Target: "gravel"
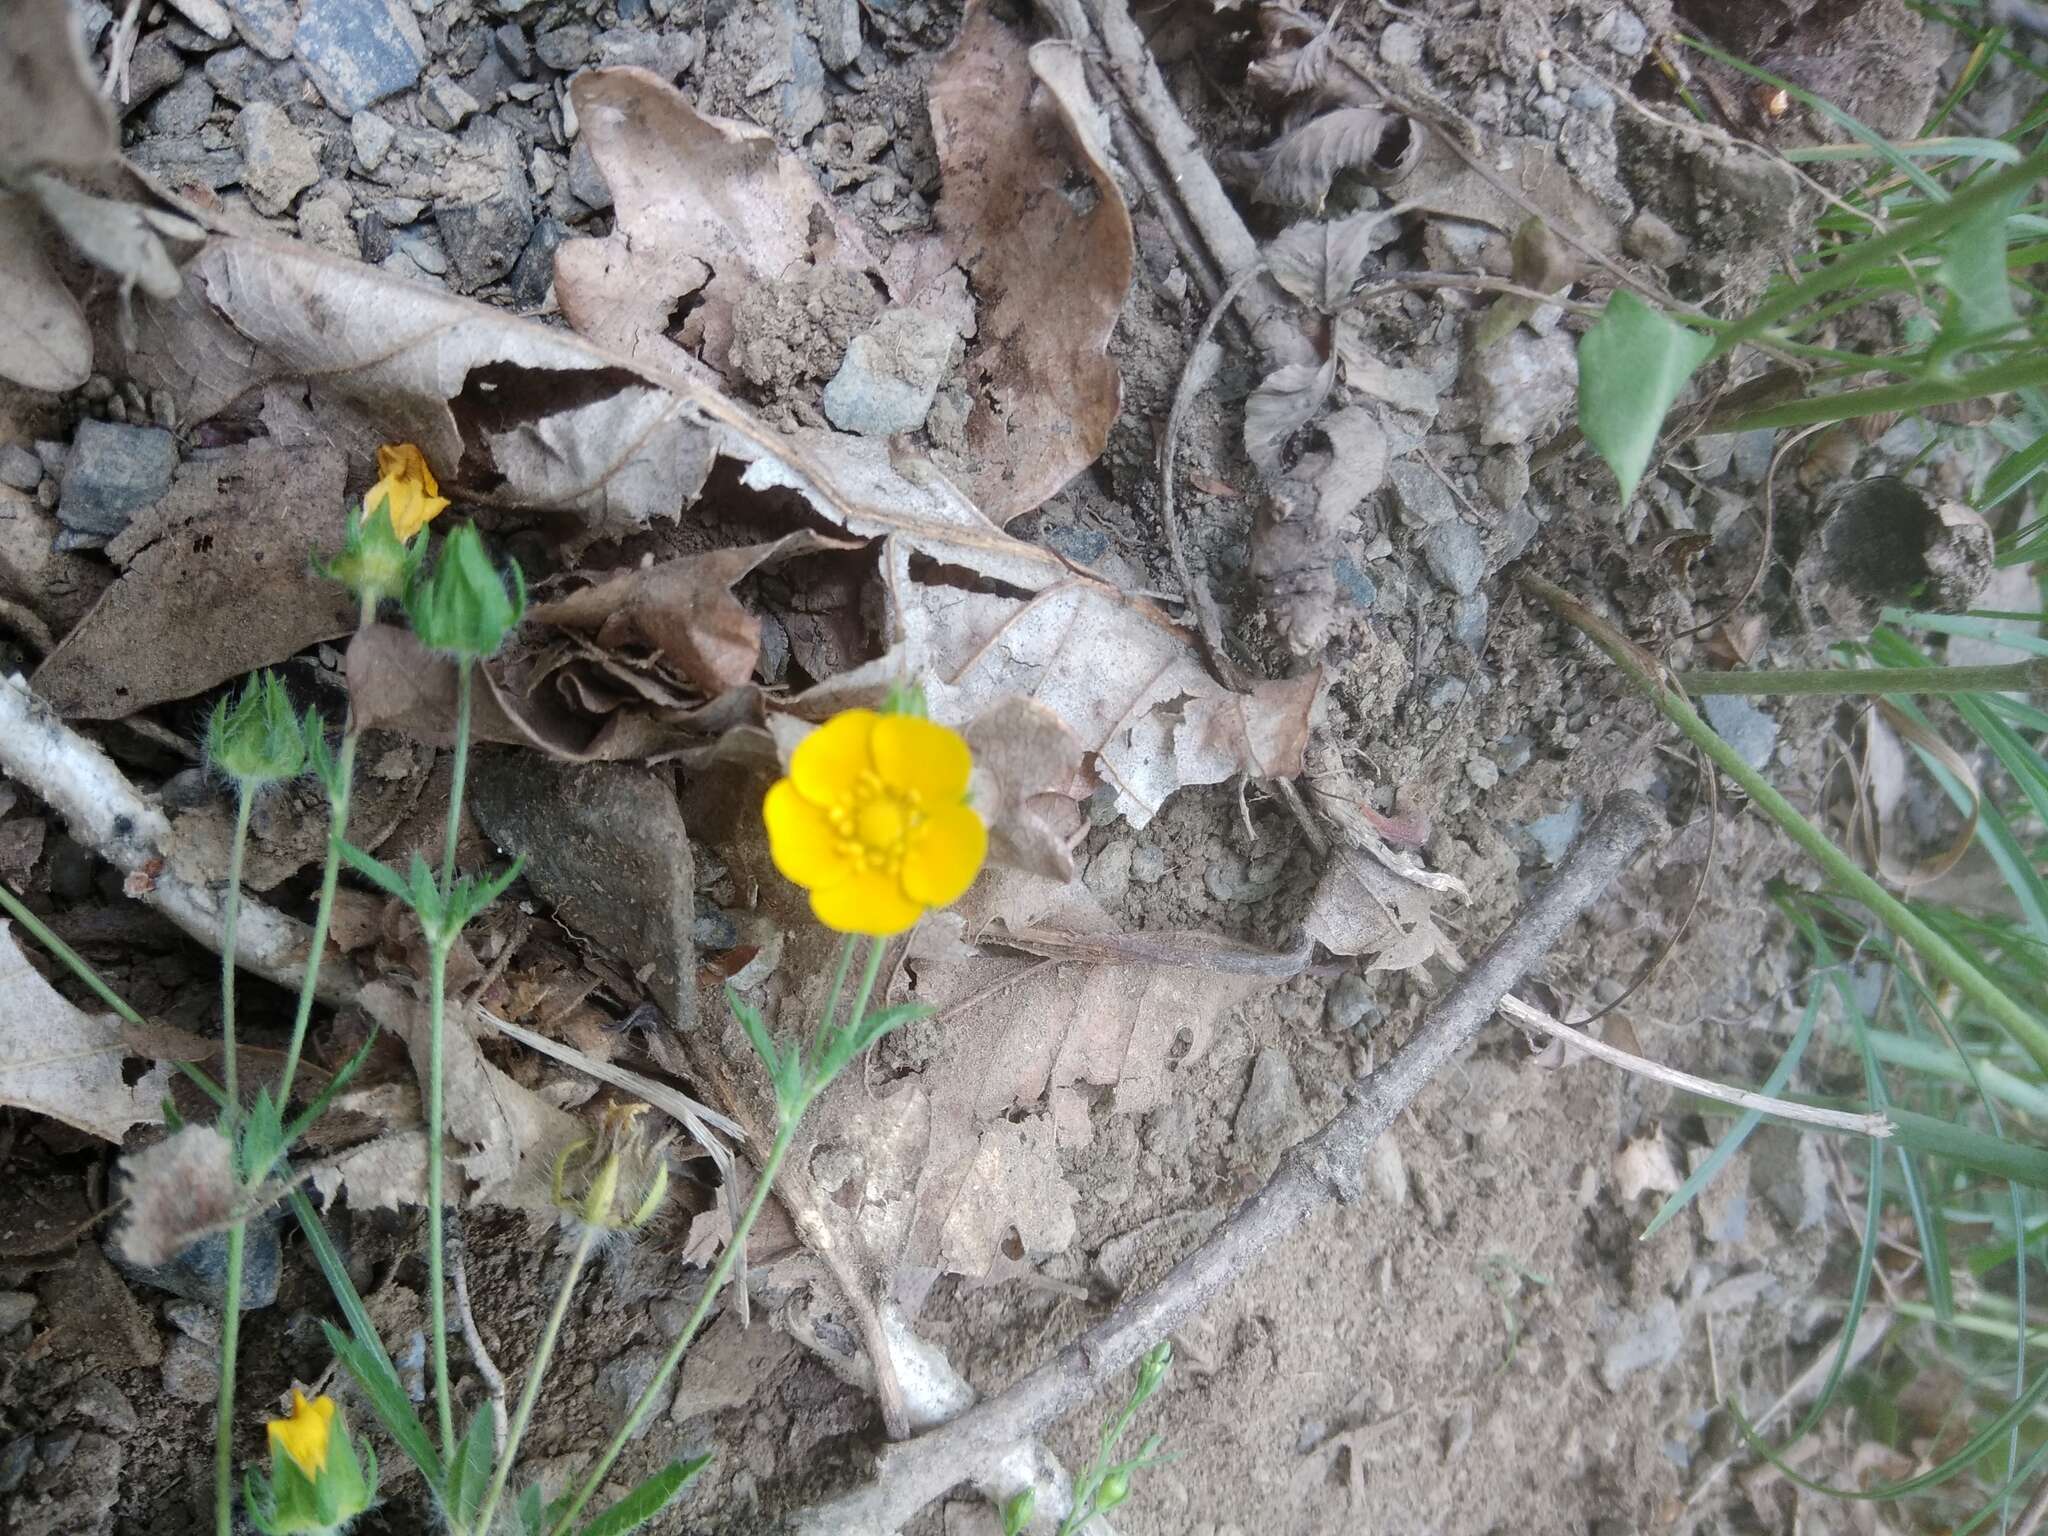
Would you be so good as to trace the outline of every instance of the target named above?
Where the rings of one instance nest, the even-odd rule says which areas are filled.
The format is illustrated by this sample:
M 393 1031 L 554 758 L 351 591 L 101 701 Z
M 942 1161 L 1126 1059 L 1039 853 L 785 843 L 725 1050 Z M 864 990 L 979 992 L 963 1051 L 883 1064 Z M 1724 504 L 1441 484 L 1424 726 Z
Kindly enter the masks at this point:
M 1769 762 L 1775 747 L 1778 733 L 1778 723 L 1749 700 L 1738 695 L 1707 695 L 1703 701 L 1703 712 L 1715 731 L 1728 741 L 1751 767 L 1761 769 Z
M 396 130 L 378 114 L 364 109 L 350 118 L 349 130 L 357 162 L 366 173 L 374 173 L 382 164 L 396 137 Z
M 840 368 L 823 393 L 825 415 L 836 428 L 866 436 L 887 436 L 916 430 L 923 425 L 953 349 L 954 333 L 946 323 L 915 310 L 896 308 L 884 314 L 868 331 L 853 339 Z
M 244 108 L 235 122 L 235 140 L 243 156 L 242 183 L 258 211 L 273 217 L 286 211 L 298 195 L 319 180 L 319 164 L 313 140 L 293 124 L 282 108 L 266 101 L 255 101 Z
M 159 428 L 119 425 L 88 418 L 80 422 L 65 470 L 57 516 L 73 532 L 103 540 L 121 532 L 136 513 L 167 494 L 178 458 L 172 434 Z
M 43 476 L 43 464 L 35 453 L 17 444 L 9 444 L 0 448 L 0 483 L 27 492 L 33 492 Z
M 346 118 L 379 100 L 414 86 L 425 64 L 426 46 L 410 6 L 403 0 L 304 0 L 295 41 L 295 52 L 330 109 Z
M 1542 338 L 1520 328 L 1481 355 L 1471 365 L 1475 404 L 1480 412 L 1481 442 L 1487 446 L 1525 443 L 1562 417 L 1575 403 L 1577 384 L 1576 349 L 1571 337 L 1561 332 Z
M 1433 576 L 1444 588 L 1461 597 L 1473 595 L 1485 573 L 1485 556 L 1477 533 L 1463 522 L 1454 520 L 1430 528 L 1418 542 L 1424 561 Z
M 248 45 L 273 60 L 282 60 L 292 56 L 298 25 L 297 6 L 290 0 L 231 0 L 230 8 L 235 30 Z
M 1399 461 L 1388 467 L 1389 489 L 1392 503 L 1401 521 L 1411 528 L 1428 528 L 1454 519 L 1457 514 L 1456 504 L 1449 489 L 1438 475 L 1425 465 L 1411 461 Z
M 650 1345 L 629 1350 L 614 1358 L 599 1370 L 595 1390 L 596 1399 L 606 1412 L 609 1430 L 615 1432 L 624 1426 L 635 1403 L 653 1380 L 666 1352 L 662 1347 Z M 658 1421 L 666 1417 L 669 1404 L 666 1400 L 657 1403 L 631 1438 L 638 1440 Z M 672 1377 L 667 1398 L 672 1400 L 674 1383 Z

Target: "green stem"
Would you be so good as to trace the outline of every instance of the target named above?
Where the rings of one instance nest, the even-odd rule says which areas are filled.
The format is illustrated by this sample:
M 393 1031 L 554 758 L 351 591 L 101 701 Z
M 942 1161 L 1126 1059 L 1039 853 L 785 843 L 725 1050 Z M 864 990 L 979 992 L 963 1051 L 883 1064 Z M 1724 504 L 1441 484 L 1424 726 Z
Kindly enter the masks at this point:
M 872 942 L 869 956 L 845 1027 L 849 1033 L 858 1029 L 864 1019 L 868 1004 L 876 982 L 886 945 L 886 939 L 875 937 Z M 814 1092 L 825 1085 L 821 1082 L 814 1086 Z
M 310 1021 L 332 915 L 337 896 L 342 844 L 345 838 L 350 811 L 351 781 L 359 734 L 351 729 L 344 737 L 335 763 L 336 783 L 331 793 L 329 838 L 311 931 L 309 956 L 303 978 L 277 1097 L 280 1108 L 288 1103 Z
M 436 942 L 430 953 L 429 1056 L 426 1091 L 428 1261 L 430 1314 L 437 1419 L 444 1459 L 454 1456 L 455 1438 L 448 1364 L 443 1203 L 444 1160 L 443 1149 L 443 1055 L 447 945 Z
M 244 1263 L 246 1223 L 238 1221 L 228 1228 L 224 1298 L 221 1338 L 220 1380 L 217 1401 L 215 1461 L 215 1536 L 233 1536 L 233 1443 L 236 1370 Z
M 763 1164 L 753 1194 L 688 1320 L 621 1428 L 615 1434 L 551 1531 L 551 1536 L 564 1536 L 610 1471 L 617 1458 L 655 1406 L 688 1347 L 700 1329 L 715 1298 L 730 1277 L 796 1134 L 803 1105 L 798 1105 L 781 1126 Z
M 223 914 L 222 958 L 222 980 L 221 984 L 224 1052 L 224 1090 L 228 1101 L 226 1118 L 232 1120 L 239 1110 L 237 1047 L 235 1023 L 235 986 L 237 970 L 237 931 L 239 915 L 241 878 L 253 804 L 253 790 L 248 784 L 238 785 L 237 811 L 232 839 Z
M 1556 585 L 1526 572 L 1521 579 L 1524 586 L 1588 636 L 1655 702 L 1662 712 L 1796 842 L 1846 894 L 1863 905 L 1989 1014 L 2044 1071 L 2048 1071 L 2048 1028 L 1986 975 L 1964 953 L 1852 861 L 1699 716 L 1684 698 L 1664 685 L 1655 664 L 1618 631 Z
M 831 1032 L 850 965 L 857 936 L 850 933 L 843 938 L 826 1004 L 815 1033 L 810 1067 L 823 1058 L 826 1043 Z
M 1904 383 L 1803 398 L 1730 418 L 1709 420 L 1702 431 L 1719 434 L 1846 420 L 1890 412 L 1909 412 L 2048 383 L 2048 355 L 2036 353 L 2017 356 L 1967 373 L 1935 375 Z
M 2048 658 L 2013 663 L 1983 666 L 1844 668 L 1774 671 L 1687 671 L 1676 674 L 1677 685 L 1688 695 L 1735 694 L 1750 696 L 1997 693 L 2048 690 Z
M 509 1429 L 506 1443 L 473 1528 L 479 1533 L 491 1532 L 491 1521 L 517 1457 L 577 1281 L 598 1238 L 599 1228 L 586 1222 L 539 1342 Z
M 468 758 L 472 705 L 474 660 L 465 655 L 457 658 L 458 682 L 453 771 L 449 798 L 440 881 L 440 892 L 445 902 L 452 891 Z

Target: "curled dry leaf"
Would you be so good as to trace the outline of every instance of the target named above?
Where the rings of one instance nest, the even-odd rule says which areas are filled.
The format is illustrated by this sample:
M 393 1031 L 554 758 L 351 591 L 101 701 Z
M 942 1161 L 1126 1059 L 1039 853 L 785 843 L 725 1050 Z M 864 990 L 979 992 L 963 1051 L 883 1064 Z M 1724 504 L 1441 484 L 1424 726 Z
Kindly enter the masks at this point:
M 1406 180 L 1417 164 L 1424 137 L 1422 127 L 1409 118 L 1368 107 L 1344 107 L 1312 119 L 1254 157 L 1259 173 L 1253 194 L 1255 201 L 1320 211 L 1338 174 L 1349 171 L 1376 186 L 1390 186 Z
M 168 1065 L 154 1067 L 132 1084 L 124 1081 L 123 1058 L 139 1052 L 116 1015 L 87 1015 L 54 990 L 30 965 L 14 937 L 11 924 L 0 921 L 0 1104 L 48 1116 L 103 1140 L 118 1142 L 134 1124 L 160 1124 L 171 1071 Z
M 141 203 L 83 193 L 50 174 L 38 172 L 27 180 L 31 190 L 44 211 L 83 257 L 120 279 L 122 293 L 133 287 L 161 300 L 175 296 L 181 285 L 177 265 L 165 244 L 166 237 L 195 243 L 205 237 L 205 229 L 178 215 Z
M 120 149 L 111 107 L 96 89 L 87 68 L 74 15 L 65 0 L 11 0 L 7 47 L 0 50 L 0 167 L 13 171 L 45 166 L 79 172 L 93 171 L 112 161 Z
M 1088 95 L 1078 49 L 1061 41 L 1030 45 L 983 4 L 975 4 L 936 71 L 927 97 L 944 181 L 936 213 L 945 248 L 966 272 L 980 307 L 977 334 L 963 365 L 973 402 L 966 429 L 975 468 L 965 481 L 969 496 L 1000 524 L 1036 507 L 1100 454 L 1120 404 L 1120 379 L 1106 349 L 1132 278 L 1135 246 L 1130 216 L 1109 166 L 1100 115 Z M 1077 174 L 1088 178 L 1093 197 L 1077 197 L 1071 188 Z
M 191 1244 L 226 1228 L 235 1217 L 238 1191 L 229 1141 L 212 1125 L 191 1124 L 122 1161 L 121 1198 L 125 1214 L 115 1236 L 116 1251 L 128 1263 L 149 1268 L 168 1264 Z
M 1072 881 L 1075 872 L 1065 815 L 1079 797 L 1076 786 L 1084 785 L 1082 743 L 1074 731 L 1049 708 L 1028 698 L 1001 698 L 963 731 L 973 753 L 975 777 L 971 797 L 990 827 L 992 856 L 1009 865 L 1061 882 Z
M 1672 1193 L 1683 1183 L 1662 1132 L 1653 1131 L 1643 1137 L 1631 1141 L 1613 1155 L 1612 1167 L 1617 1193 L 1623 1205 L 1632 1205 L 1645 1193 Z
M 39 237 L 38 225 L 25 199 L 0 193 L 0 287 L 9 297 L 0 314 L 0 377 L 33 390 L 63 392 L 82 385 L 91 373 L 92 343 L 84 312 L 53 269 Z
M 1244 442 L 1247 455 L 1256 467 L 1270 475 L 1280 468 L 1288 440 L 1320 410 L 1335 383 L 1337 360 L 1334 353 L 1320 364 L 1287 364 L 1267 375 L 1248 398 L 1245 409 Z
M 1398 236 L 1397 209 L 1375 209 L 1337 220 L 1300 222 L 1283 231 L 1266 249 L 1267 264 L 1275 280 L 1294 297 L 1332 316 L 1345 307 L 1369 257 Z

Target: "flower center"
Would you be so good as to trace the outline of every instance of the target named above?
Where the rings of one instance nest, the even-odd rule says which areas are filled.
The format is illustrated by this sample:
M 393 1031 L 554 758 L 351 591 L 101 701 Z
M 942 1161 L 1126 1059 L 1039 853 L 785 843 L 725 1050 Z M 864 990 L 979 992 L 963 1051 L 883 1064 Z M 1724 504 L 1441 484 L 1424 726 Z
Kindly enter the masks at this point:
M 920 795 L 884 784 L 872 771 L 862 774 L 847 799 L 826 812 L 837 836 L 839 852 L 845 859 L 868 870 L 894 875 L 900 871 L 909 837 L 924 820 Z
M 908 819 L 903 808 L 892 799 L 878 798 L 861 807 L 857 813 L 856 824 L 858 840 L 871 851 L 890 851 L 900 846 L 908 827 Z

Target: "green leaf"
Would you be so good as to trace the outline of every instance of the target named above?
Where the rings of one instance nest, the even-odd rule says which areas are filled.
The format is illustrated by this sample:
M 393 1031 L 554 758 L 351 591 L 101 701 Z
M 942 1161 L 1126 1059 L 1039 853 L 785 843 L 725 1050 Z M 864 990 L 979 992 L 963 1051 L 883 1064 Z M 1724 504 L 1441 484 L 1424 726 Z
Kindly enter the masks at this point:
M 628 1493 L 582 1528 L 579 1536 L 622 1536 L 638 1528 L 663 1510 L 712 1459 L 708 1454 L 688 1460 L 672 1462 Z
M 2007 278 L 2006 219 L 2022 193 L 2014 188 L 2007 196 L 1992 200 L 1944 233 L 1936 244 L 1942 258 L 1930 276 L 1949 296 L 1935 353 L 1942 356 L 1966 349 L 1971 342 L 1998 338 L 2017 322 Z
M 542 1489 L 538 1483 L 527 1486 L 518 1499 L 515 1510 L 521 1529 L 528 1536 L 543 1536 L 542 1523 L 544 1515 Z
M 443 1504 L 453 1530 L 466 1530 L 473 1521 L 489 1483 L 493 1465 L 492 1416 L 486 1403 L 480 1405 L 449 1463 Z
M 481 880 L 474 876 L 465 875 L 458 880 L 449 900 L 447 921 L 452 928 L 458 931 L 491 905 L 521 874 L 525 860 L 523 854 L 497 875 Z
M 1602 316 L 1582 340 L 1579 351 L 1579 428 L 1617 476 L 1624 506 L 1631 497 L 1645 471 L 1666 414 L 1688 379 L 1713 350 L 1713 339 L 1678 324 L 1625 289 L 1613 292 Z
M 322 1322 L 323 1331 L 334 1354 L 362 1392 L 371 1411 L 402 1452 L 416 1465 L 438 1498 L 446 1485 L 442 1462 L 393 1369 L 379 1351 L 375 1354 L 330 1324 Z
M 388 894 L 410 904 L 414 901 L 412 888 L 395 871 L 366 851 L 344 840 L 340 846 L 340 854 L 343 862 Z
M 780 1057 L 759 1011 L 728 984 L 726 991 L 728 1005 L 773 1081 L 780 1081 Z

